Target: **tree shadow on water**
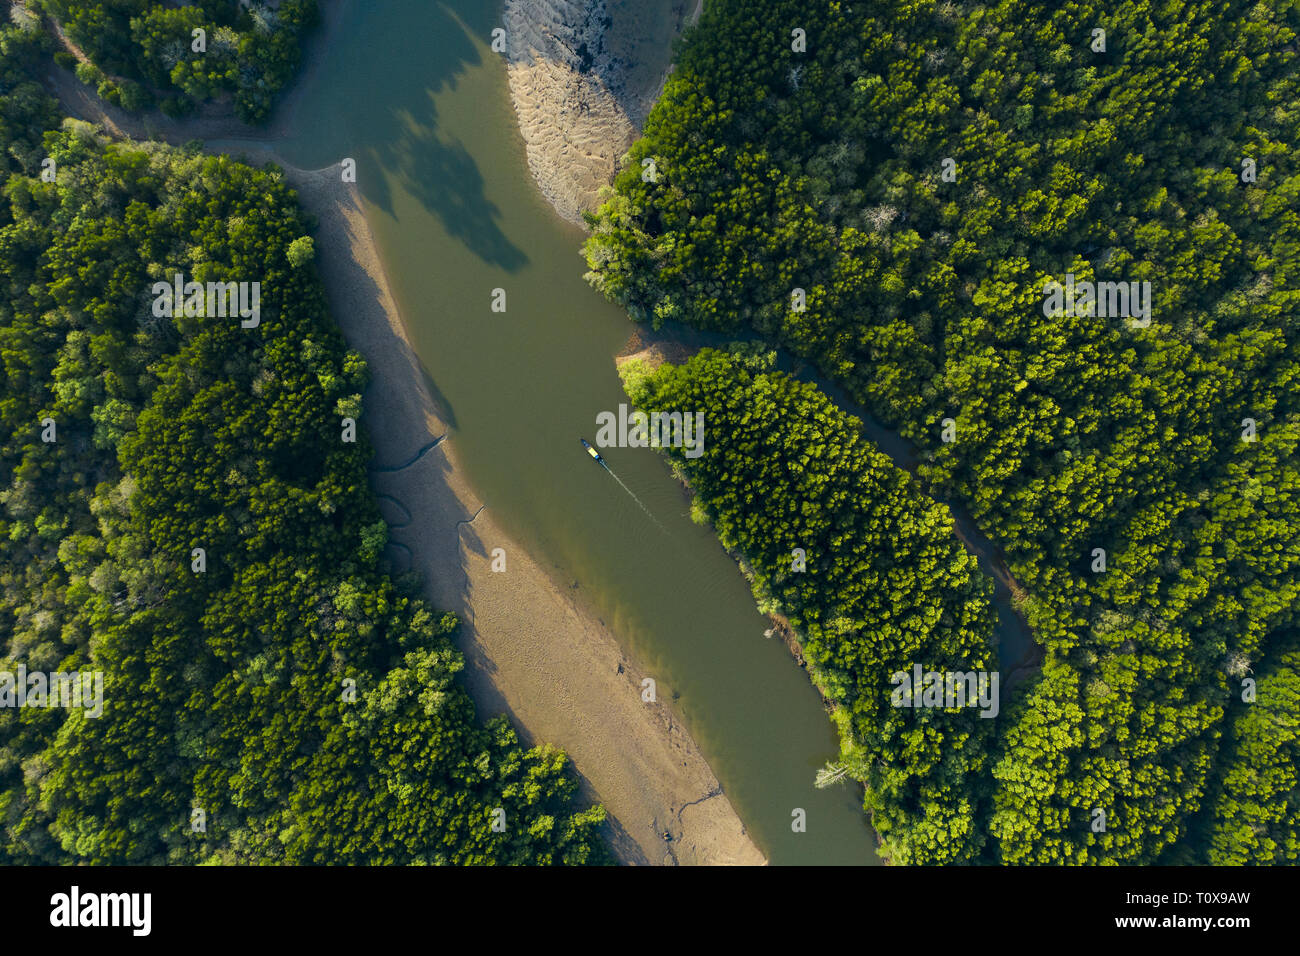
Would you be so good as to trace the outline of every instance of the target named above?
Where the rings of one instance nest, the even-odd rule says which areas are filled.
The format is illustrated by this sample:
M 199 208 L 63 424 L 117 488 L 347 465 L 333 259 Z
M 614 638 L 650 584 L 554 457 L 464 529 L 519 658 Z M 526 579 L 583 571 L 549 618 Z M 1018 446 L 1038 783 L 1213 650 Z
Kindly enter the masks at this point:
M 500 225 L 501 211 L 487 197 L 484 178 L 474 158 L 461 143 L 440 130 L 434 95 L 454 87 L 467 70 L 483 65 L 480 43 L 489 41 L 493 27 L 500 26 L 495 4 L 472 0 L 431 3 L 427 0 L 385 0 L 383 14 L 370 13 L 352 22 L 352 41 L 366 56 L 365 79 L 358 84 L 365 89 L 348 106 L 350 132 L 364 144 L 363 149 L 375 166 L 389 173 L 359 177 L 365 199 L 395 218 L 389 176 L 440 220 L 445 230 L 485 262 L 512 272 L 526 265 L 529 257 L 505 235 Z
M 448 234 L 460 241 L 484 261 L 512 273 L 528 263 L 528 256 L 508 238 L 499 226 L 500 209 L 486 197 L 483 177 L 470 153 L 459 142 L 444 142 L 436 129 L 425 128 L 409 134 L 393 147 L 393 156 L 385 164 L 400 171 L 404 187 L 430 212 L 438 216 Z

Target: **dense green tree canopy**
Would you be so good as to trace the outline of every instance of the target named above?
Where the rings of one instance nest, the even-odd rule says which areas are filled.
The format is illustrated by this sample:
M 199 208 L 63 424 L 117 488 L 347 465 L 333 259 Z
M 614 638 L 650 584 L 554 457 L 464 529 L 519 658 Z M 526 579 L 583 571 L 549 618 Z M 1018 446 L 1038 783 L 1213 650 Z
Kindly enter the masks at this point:
M 102 673 L 103 710 L 8 706 L 0 710 L 0 863 L 580 863 L 607 858 L 598 833 L 604 810 L 575 805 L 577 784 L 562 754 L 546 746 L 524 748 L 503 717 L 482 726 L 456 676 L 464 664 L 450 637 L 457 624 L 393 582 L 380 564 L 387 531 L 367 486 L 368 443 L 342 441 L 342 418 L 357 411 L 367 371 L 330 319 L 302 214 L 280 172 L 161 146 L 112 143 L 82 122 L 59 122 L 52 104 L 23 74 L 37 66 L 41 33 L 0 26 L 0 286 L 0 671 Z M 240 317 L 176 314 L 158 306 L 154 284 L 179 273 L 198 282 L 259 282 L 260 322 L 248 328 Z
M 861 423 L 840 411 L 815 387 L 772 370 L 772 356 L 743 349 L 730 353 L 705 350 L 680 368 L 665 364 L 652 373 L 636 363 L 623 367 L 630 397 L 649 414 L 704 410 L 704 453 L 692 458 L 684 448 L 669 449 L 674 465 L 695 490 L 694 514 L 715 527 L 723 544 L 743 558 L 762 611 L 785 615 L 800 635 L 811 677 L 832 704 L 842 739 L 842 758 L 851 775 L 867 784 L 868 805 L 888 856 L 898 862 L 936 863 L 977 859 L 984 841 L 980 803 L 988 797 L 986 761 L 993 720 L 978 714 L 973 700 L 963 708 L 898 707 L 892 675 L 913 672 L 995 672 L 990 584 L 954 536 L 951 514 L 922 495 L 913 480 L 861 437 Z
M 275 96 L 296 72 L 301 59 L 301 37 L 319 18 L 317 0 L 282 0 L 276 3 L 246 2 L 239 0 L 191 0 L 184 5 L 151 0 L 35 0 L 34 6 L 53 18 L 89 61 L 78 66 L 78 77 L 96 86 L 101 96 L 132 111 L 151 105 L 155 97 L 167 113 L 186 113 L 199 103 L 232 94 L 236 113 L 253 124 L 267 119 Z
M 808 360 L 920 448 L 927 491 L 964 506 L 1003 551 L 1028 596 L 1023 609 L 1048 654 L 1040 679 L 1000 722 L 989 858 L 1012 862 L 1147 862 L 1170 859 L 1295 859 L 1294 799 L 1284 777 L 1255 782 L 1261 701 L 1242 702 L 1242 682 L 1265 666 L 1277 695 L 1290 673 L 1275 657 L 1300 605 L 1300 375 L 1297 370 L 1300 291 L 1300 6 L 1272 3 L 799 3 L 792 0 L 717 0 L 685 42 L 663 96 L 593 224 L 586 250 L 592 283 L 644 321 L 682 320 L 707 328 L 751 328 Z M 1048 282 L 1150 282 L 1150 318 L 1051 308 Z

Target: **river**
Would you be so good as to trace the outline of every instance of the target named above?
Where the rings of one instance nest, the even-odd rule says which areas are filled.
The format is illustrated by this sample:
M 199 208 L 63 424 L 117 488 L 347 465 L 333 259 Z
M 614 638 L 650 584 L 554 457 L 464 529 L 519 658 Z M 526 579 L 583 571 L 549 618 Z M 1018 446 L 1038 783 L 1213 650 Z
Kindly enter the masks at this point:
M 414 346 L 452 430 L 459 460 L 475 489 L 508 531 L 609 626 L 685 722 L 757 845 L 774 864 L 866 864 L 879 863 L 857 785 L 814 789 L 814 772 L 838 753 L 835 735 L 816 691 L 781 642 L 763 637 L 770 623 L 757 612 L 747 583 L 711 532 L 689 521 L 687 500 L 663 459 L 651 450 L 608 449 L 608 463 L 656 520 L 583 454 L 578 436 L 594 437 L 596 415 L 626 402 L 613 361 L 635 327 L 624 313 L 589 288 L 583 279 L 582 231 L 560 219 L 541 197 L 530 175 L 507 87 L 504 62 L 488 48 L 492 29 L 500 24 L 499 0 L 386 0 L 381 4 L 349 4 L 339 30 L 296 101 L 290 137 L 276 145 L 288 163 L 316 169 L 353 156 L 372 228 Z M 807 832 L 792 832 L 793 809 L 806 810 Z M 506 312 L 491 311 L 495 289 L 505 289 Z

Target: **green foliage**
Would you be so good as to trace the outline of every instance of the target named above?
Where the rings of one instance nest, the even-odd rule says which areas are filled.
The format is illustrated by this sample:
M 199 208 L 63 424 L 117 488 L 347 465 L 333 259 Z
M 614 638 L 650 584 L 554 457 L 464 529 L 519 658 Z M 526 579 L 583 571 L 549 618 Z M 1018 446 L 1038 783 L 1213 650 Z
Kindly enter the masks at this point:
M 649 375 L 643 365 L 624 378 L 630 398 L 647 413 L 705 409 L 704 454 L 691 459 L 681 447 L 668 452 L 695 492 L 694 510 L 745 563 L 761 608 L 786 616 L 800 638 L 811 677 L 833 705 L 848 771 L 867 786 L 867 802 L 887 856 L 896 862 L 938 863 L 976 859 L 984 842 L 979 806 L 988 796 L 986 757 L 993 721 L 968 708 L 905 708 L 891 703 L 898 671 L 995 671 L 989 582 L 979 574 L 975 558 L 956 541 L 949 511 L 925 498 L 912 480 L 861 436 L 861 423 L 837 409 L 817 388 L 771 370 L 769 357 L 743 349 L 730 354 L 706 349 L 681 367 L 664 365 Z
M 180 5 L 152 0 L 37 0 L 35 5 L 55 20 L 94 64 L 78 64 L 77 75 L 86 83 L 103 88 L 105 97 L 131 111 L 146 108 L 154 103 L 150 90 L 158 95 L 165 112 L 176 116 L 191 111 L 197 103 L 232 95 L 236 114 L 247 123 L 260 123 L 268 118 L 274 98 L 296 72 L 301 58 L 301 40 L 320 18 L 316 0 L 287 0 L 274 4 L 247 4 L 231 0 L 201 0 Z M 202 30 L 202 49 L 196 49 L 195 30 Z
M 1255 701 L 1234 706 L 1226 746 L 1230 751 L 1226 772 L 1218 787 L 1209 820 L 1212 827 L 1209 862 L 1216 865 L 1267 864 L 1295 865 L 1300 859 L 1300 641 L 1290 635 L 1272 654 L 1257 676 Z
M 1270 655 L 1300 607 L 1300 375 L 1297 364 L 1300 292 L 1300 7 L 1293 3 L 943 3 L 803 4 L 790 0 L 720 0 L 707 6 L 613 192 L 592 220 L 586 251 L 592 283 L 646 322 L 677 318 L 709 329 L 751 328 L 809 361 L 921 449 L 921 475 L 930 494 L 961 504 L 1004 551 L 1047 659 L 1040 680 L 1000 723 L 990 830 L 994 859 L 1028 863 L 1288 859 L 1295 807 L 1285 778 L 1267 777 L 1255 712 L 1239 703 L 1240 661 L 1288 679 Z M 1151 282 L 1154 317 L 1148 329 L 1098 315 L 1043 314 L 1044 283 L 1065 277 Z M 807 53 L 791 52 L 790 29 L 807 30 Z M 1090 50 L 1092 28 L 1107 28 L 1107 53 Z M 940 442 L 943 419 L 956 421 L 958 441 Z M 1106 573 L 1091 571 L 1093 549 L 1107 551 Z M 1257 422 L 1258 441 L 1242 440 L 1245 418 Z M 806 290 L 806 310 L 792 308 L 792 289 Z M 1106 811 L 1106 832 L 1092 831 L 1095 810 Z M 644 158 L 654 158 L 657 177 L 641 178 Z M 1241 178 L 1246 158 L 1257 166 L 1256 181 Z M 956 181 L 942 177 L 946 158 L 955 161 Z
M 105 76 L 103 72 L 91 62 L 78 62 L 74 71 L 78 80 L 87 85 L 92 86 L 98 86 L 105 80 Z
M 14 173 L 39 174 L 44 153 L 42 146 L 42 136 L 45 130 L 58 122 L 56 106 L 33 77 L 42 57 L 50 46 L 45 34 L 38 29 L 21 29 L 4 25 L 0 30 L 0 146 L 0 188 L 9 189 L 8 176 Z
M 290 243 L 286 253 L 289 264 L 296 269 L 304 267 L 313 261 L 315 256 L 314 241 L 310 236 L 302 236 Z
M 0 711 L 0 863 L 583 863 L 607 859 L 597 833 L 604 810 L 575 807 L 577 785 L 562 754 L 545 747 L 525 748 L 502 718 L 481 726 L 456 676 L 464 664 L 451 638 L 457 622 L 396 587 L 379 562 L 387 533 L 367 486 L 368 444 L 340 442 L 337 409 L 359 413 L 366 368 L 330 320 L 319 278 L 307 259 L 290 264 L 308 226 L 280 172 L 159 146 L 110 143 L 80 122 L 59 127 L 48 99 L 20 74 L 33 61 L 33 39 L 0 29 L 0 112 L 6 169 L 0 206 L 0 669 L 102 672 L 104 714 L 30 707 Z M 151 287 L 177 270 L 199 281 L 260 281 L 261 323 L 251 330 L 235 319 L 157 315 Z M 39 157 L 57 161 L 57 183 L 41 181 Z M 57 443 L 42 442 L 40 422 L 57 422 Z M 205 811 L 206 831 L 191 832 L 192 809 Z M 205 549 L 206 571 L 192 570 L 193 548 Z M 491 827 L 498 807 L 506 813 L 504 831 Z

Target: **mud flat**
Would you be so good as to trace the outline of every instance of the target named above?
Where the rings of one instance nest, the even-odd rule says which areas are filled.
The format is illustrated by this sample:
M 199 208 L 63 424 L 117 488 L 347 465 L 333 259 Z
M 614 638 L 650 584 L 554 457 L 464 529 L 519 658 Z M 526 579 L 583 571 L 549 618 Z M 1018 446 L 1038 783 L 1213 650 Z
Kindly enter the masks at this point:
M 582 224 L 581 212 L 595 208 L 599 189 L 613 180 L 620 160 L 640 132 L 669 71 L 672 39 L 688 24 L 695 21 L 702 6 L 699 0 L 505 0 L 504 20 L 510 91 L 524 140 L 529 168 L 544 196 L 564 219 Z

